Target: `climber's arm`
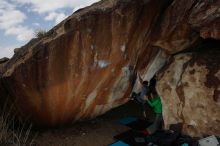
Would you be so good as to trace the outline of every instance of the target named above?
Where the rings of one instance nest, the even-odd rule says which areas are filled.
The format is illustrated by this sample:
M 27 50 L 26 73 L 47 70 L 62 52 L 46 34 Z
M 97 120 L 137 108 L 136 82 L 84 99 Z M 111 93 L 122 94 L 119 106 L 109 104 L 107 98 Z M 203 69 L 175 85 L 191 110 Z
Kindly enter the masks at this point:
M 147 98 L 147 102 L 152 108 L 153 104 L 149 99 L 148 100 Z
M 152 107 L 156 105 L 160 102 L 159 100 L 155 100 L 151 101 L 148 99 L 147 100 L 148 104 Z
M 142 85 L 143 84 L 143 80 L 140 75 L 139 73 L 138 75 L 139 81 Z

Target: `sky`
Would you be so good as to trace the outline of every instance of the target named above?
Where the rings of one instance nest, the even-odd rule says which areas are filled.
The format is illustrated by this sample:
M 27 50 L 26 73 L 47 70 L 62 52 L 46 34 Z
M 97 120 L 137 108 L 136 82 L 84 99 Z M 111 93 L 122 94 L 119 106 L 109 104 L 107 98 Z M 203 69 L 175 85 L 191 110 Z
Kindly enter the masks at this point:
M 13 56 L 13 50 L 20 47 L 24 45 L 33 38 L 35 37 L 35 32 L 40 30 L 44 30 L 48 31 L 75 11 L 89 5 L 100 0 L 0 0 L 0 58 L 7 57 L 9 58 Z

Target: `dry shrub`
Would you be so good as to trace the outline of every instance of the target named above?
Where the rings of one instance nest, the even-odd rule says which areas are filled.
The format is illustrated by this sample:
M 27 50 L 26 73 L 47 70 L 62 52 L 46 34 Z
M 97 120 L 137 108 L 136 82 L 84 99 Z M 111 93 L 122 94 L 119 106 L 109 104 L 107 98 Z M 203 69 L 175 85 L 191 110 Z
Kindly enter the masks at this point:
M 47 32 L 46 30 L 36 30 L 35 33 L 35 37 L 38 38 L 42 38 L 46 36 Z
M 12 113 L 13 109 L 14 106 L 10 106 L 12 107 L 8 109 L 8 104 L 5 104 L 5 105 L 1 112 L 0 117 L 0 146 L 32 146 L 36 135 L 34 137 L 31 133 L 32 125 L 27 123 L 18 121 Z M 27 126 L 28 125 L 30 126 Z

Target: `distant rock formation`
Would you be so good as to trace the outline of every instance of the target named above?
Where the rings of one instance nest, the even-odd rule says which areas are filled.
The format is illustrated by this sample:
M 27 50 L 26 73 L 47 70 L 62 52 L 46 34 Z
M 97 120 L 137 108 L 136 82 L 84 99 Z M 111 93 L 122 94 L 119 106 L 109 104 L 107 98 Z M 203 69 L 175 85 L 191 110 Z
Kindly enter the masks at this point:
M 211 1 L 179 0 L 104 0 L 91 6 L 78 11 L 56 26 L 41 38 L 34 39 L 21 48 L 15 50 L 15 55 L 4 66 L 0 77 L 0 81 L 4 88 L 16 102 L 17 108 L 23 116 L 28 117 L 37 124 L 47 126 L 52 126 L 72 122 L 81 119 L 92 118 L 102 114 L 109 110 L 127 102 L 133 87 L 138 90 L 139 84 L 135 81 L 134 72 L 139 71 L 144 79 L 148 80 L 164 66 L 169 58 L 174 58 L 172 63 L 177 65 L 173 68 L 167 65 L 171 72 L 175 72 L 179 73 L 184 72 L 180 66 L 189 60 L 193 57 L 184 53 L 196 48 L 207 40 L 211 39 L 220 40 L 220 1 L 215 0 Z M 178 115 L 170 113 L 168 113 L 168 107 L 174 105 L 173 110 L 178 111 L 182 111 L 183 107 L 176 105 L 177 101 L 181 105 L 186 101 L 194 101 L 199 98 L 193 95 L 191 99 L 186 99 L 189 97 L 184 96 L 184 100 L 178 100 L 180 95 L 176 95 L 176 100 L 168 100 L 170 103 L 165 102 L 167 97 L 176 89 L 169 89 L 170 93 L 165 92 L 166 88 L 170 87 L 163 82 L 174 82 L 170 75 L 166 75 L 167 70 L 163 70 L 159 72 L 164 75 L 161 79 L 158 87 L 160 95 L 163 99 L 164 115 L 166 126 L 170 125 L 173 117 L 174 124 L 185 119 Z M 212 93 L 199 95 L 208 100 L 219 107 L 219 100 L 214 100 Z M 214 88 L 215 82 L 210 82 L 210 93 Z M 219 134 L 213 128 L 209 128 L 211 133 Z M 184 131 L 194 135 L 191 131 L 184 127 Z M 206 128 L 202 128 L 196 134 L 200 134 Z M 201 73 L 201 82 L 205 81 Z M 182 62 L 180 61 L 179 56 L 183 56 Z M 194 106 L 192 102 L 188 102 L 190 106 Z M 182 126 L 186 126 L 188 122 L 186 121 Z M 205 53 L 198 55 L 202 58 Z M 212 114 L 213 118 L 219 115 Z M 203 83 L 199 86 L 203 88 Z M 191 84 L 194 86 L 197 82 Z

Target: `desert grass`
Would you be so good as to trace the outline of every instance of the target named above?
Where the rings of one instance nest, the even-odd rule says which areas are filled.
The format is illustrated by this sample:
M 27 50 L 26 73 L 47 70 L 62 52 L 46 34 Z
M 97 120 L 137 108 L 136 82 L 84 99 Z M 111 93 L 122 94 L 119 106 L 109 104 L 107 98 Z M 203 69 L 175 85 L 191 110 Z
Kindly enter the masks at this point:
M 35 37 L 38 38 L 44 38 L 42 37 L 46 36 L 47 32 L 48 31 L 44 30 L 39 29 L 41 30 L 36 30 L 35 33 Z
M 32 146 L 36 135 L 34 137 L 31 133 L 32 125 L 25 122 L 22 122 L 16 119 L 14 113 L 12 112 L 14 108 L 13 108 L 14 106 L 9 107 L 11 108 L 7 108 L 8 106 L 8 104 L 5 104 L 4 108 L 1 110 L 0 119 L 0 146 Z

